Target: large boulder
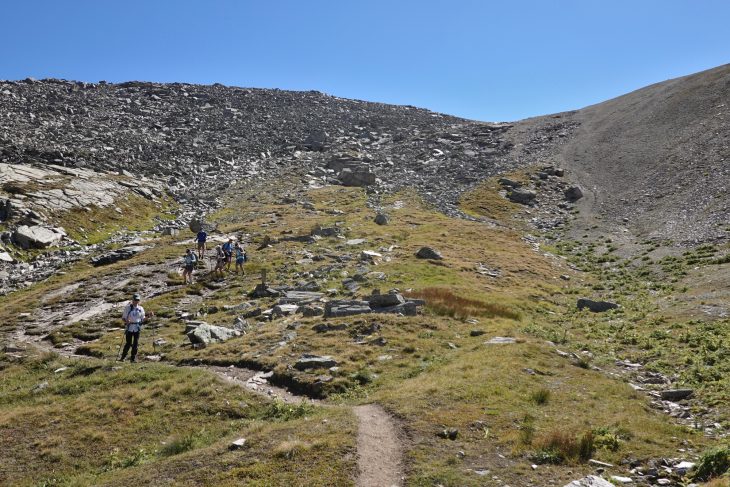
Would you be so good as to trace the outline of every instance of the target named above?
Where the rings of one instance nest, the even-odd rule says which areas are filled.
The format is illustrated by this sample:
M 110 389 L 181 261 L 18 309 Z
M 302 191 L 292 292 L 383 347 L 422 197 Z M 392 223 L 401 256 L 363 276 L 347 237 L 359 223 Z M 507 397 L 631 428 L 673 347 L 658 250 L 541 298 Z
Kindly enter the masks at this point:
M 35 248 L 46 248 L 60 241 L 66 234 L 62 228 L 48 228 L 36 225 L 32 226 L 22 225 L 16 229 L 12 236 L 12 240 L 18 245 L 24 249 Z
M 513 188 L 509 193 L 508 197 L 511 201 L 522 204 L 527 205 L 534 203 L 536 196 L 535 192 L 527 189 L 521 188 Z
M 440 252 L 430 247 L 422 247 L 416 254 L 416 258 L 426 259 L 439 260 L 444 259 Z
M 191 343 L 198 344 L 207 345 L 211 343 L 216 343 L 223 342 L 233 337 L 242 335 L 240 331 L 233 329 L 219 326 L 211 325 L 205 322 L 198 322 L 194 324 L 190 323 L 189 322 L 187 335 Z
M 588 308 L 591 312 L 604 312 L 609 310 L 618 308 L 620 306 L 615 303 L 604 301 L 596 301 L 586 298 L 579 298 L 577 301 L 577 307 L 580 311 L 584 308 Z
M 371 185 L 376 182 L 376 175 L 367 167 L 346 167 L 339 173 L 338 178 L 342 185 L 356 187 L 363 187 Z
M 564 195 L 567 200 L 573 202 L 578 200 L 582 198 L 583 194 L 582 189 L 578 186 L 572 186 L 564 191 Z
M 389 223 L 389 219 L 387 215 L 381 212 L 378 212 L 374 220 L 375 223 L 382 226 L 382 225 L 386 225 Z
M 371 308 L 380 308 L 399 305 L 405 303 L 406 301 L 402 295 L 397 293 L 390 293 L 388 294 L 376 294 L 372 295 L 367 298 Z

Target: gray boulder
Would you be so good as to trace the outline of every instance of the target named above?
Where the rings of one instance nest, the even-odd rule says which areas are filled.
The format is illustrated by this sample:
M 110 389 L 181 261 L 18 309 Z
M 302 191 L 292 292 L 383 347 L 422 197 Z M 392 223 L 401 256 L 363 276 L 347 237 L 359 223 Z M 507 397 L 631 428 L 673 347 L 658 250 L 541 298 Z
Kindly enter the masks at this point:
M 374 173 L 370 171 L 370 169 L 366 167 L 360 167 L 354 168 L 350 167 L 346 167 L 339 173 L 338 178 L 342 185 L 354 187 L 363 187 L 371 185 L 375 183 L 376 177 Z
M 22 225 L 16 229 L 12 236 L 12 240 L 18 245 L 24 249 L 35 248 L 46 248 L 60 241 L 66 234 L 62 228 L 48 228 L 36 225 L 32 226 Z
M 376 216 L 374 222 L 379 225 L 386 225 L 390 222 L 388 216 L 383 213 L 378 212 Z
M 536 193 L 533 191 L 521 188 L 513 188 L 510 192 L 508 196 L 509 200 L 514 202 L 527 205 L 531 204 L 535 201 L 536 197 Z
M 572 186 L 564 191 L 564 195 L 567 200 L 573 202 L 578 200 L 582 198 L 583 194 L 582 189 L 578 186 Z
M 295 304 L 280 304 L 273 307 L 272 312 L 272 316 L 275 317 L 285 316 L 297 313 L 299 306 Z
M 330 356 L 320 356 L 308 354 L 305 354 L 294 364 L 294 368 L 301 371 L 313 369 L 328 368 L 337 366 L 337 361 Z
M 396 306 L 402 304 L 406 302 L 403 296 L 397 293 L 390 293 L 388 294 L 380 294 L 372 295 L 367 298 L 369 303 L 372 308 L 379 308 L 391 306 Z
M 580 311 L 584 308 L 588 308 L 591 312 L 604 312 L 609 310 L 618 308 L 620 306 L 615 303 L 604 301 L 596 301 L 586 298 L 579 298 L 577 301 L 577 307 Z
M 196 324 L 188 323 L 188 328 L 192 328 L 186 333 L 191 343 L 207 345 L 213 343 L 218 343 L 226 341 L 231 338 L 242 335 L 240 331 L 233 329 L 219 326 L 211 325 L 205 322 L 197 322 Z
M 437 260 L 444 259 L 440 252 L 430 247 L 422 247 L 416 254 L 417 258 Z

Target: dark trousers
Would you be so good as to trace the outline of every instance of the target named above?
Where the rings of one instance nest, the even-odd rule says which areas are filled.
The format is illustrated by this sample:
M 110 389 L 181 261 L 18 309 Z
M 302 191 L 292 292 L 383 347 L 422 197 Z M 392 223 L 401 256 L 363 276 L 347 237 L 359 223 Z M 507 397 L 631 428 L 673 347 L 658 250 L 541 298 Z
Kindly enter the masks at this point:
M 126 341 L 122 353 L 121 360 L 124 360 L 131 346 L 131 360 L 135 360 L 137 353 L 138 348 L 138 344 L 140 333 L 139 331 L 135 332 L 125 331 L 125 339 Z

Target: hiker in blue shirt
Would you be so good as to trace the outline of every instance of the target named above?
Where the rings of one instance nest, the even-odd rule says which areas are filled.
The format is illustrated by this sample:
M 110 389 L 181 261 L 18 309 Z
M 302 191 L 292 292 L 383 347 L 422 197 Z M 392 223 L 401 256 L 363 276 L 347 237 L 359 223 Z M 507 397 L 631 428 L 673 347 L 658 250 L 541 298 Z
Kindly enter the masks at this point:
M 122 316 L 125 326 L 125 344 L 119 361 L 124 361 L 131 346 L 131 354 L 130 361 L 135 362 L 138 349 L 138 343 L 142 324 L 145 318 L 145 309 L 139 304 L 140 300 L 140 295 L 136 293 L 133 296 L 132 301 L 125 306 Z
M 233 245 L 233 239 L 229 239 L 222 247 L 225 257 L 226 266 L 226 270 L 230 270 L 230 265 L 231 265 L 234 246 Z
M 202 228 L 197 234 L 196 238 L 198 255 L 198 259 L 203 259 L 206 249 L 207 234 Z

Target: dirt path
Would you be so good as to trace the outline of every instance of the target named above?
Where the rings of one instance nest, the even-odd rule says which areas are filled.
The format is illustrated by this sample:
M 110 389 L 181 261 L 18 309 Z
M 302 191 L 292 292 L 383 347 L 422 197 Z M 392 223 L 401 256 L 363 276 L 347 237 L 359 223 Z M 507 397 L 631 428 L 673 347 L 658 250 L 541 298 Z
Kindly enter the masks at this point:
M 357 444 L 359 473 L 357 481 L 357 487 L 383 487 L 402 486 L 404 477 L 403 464 L 403 445 L 398 433 L 399 429 L 388 413 L 376 404 L 370 404 L 355 407 L 354 411 L 359 421 Z

